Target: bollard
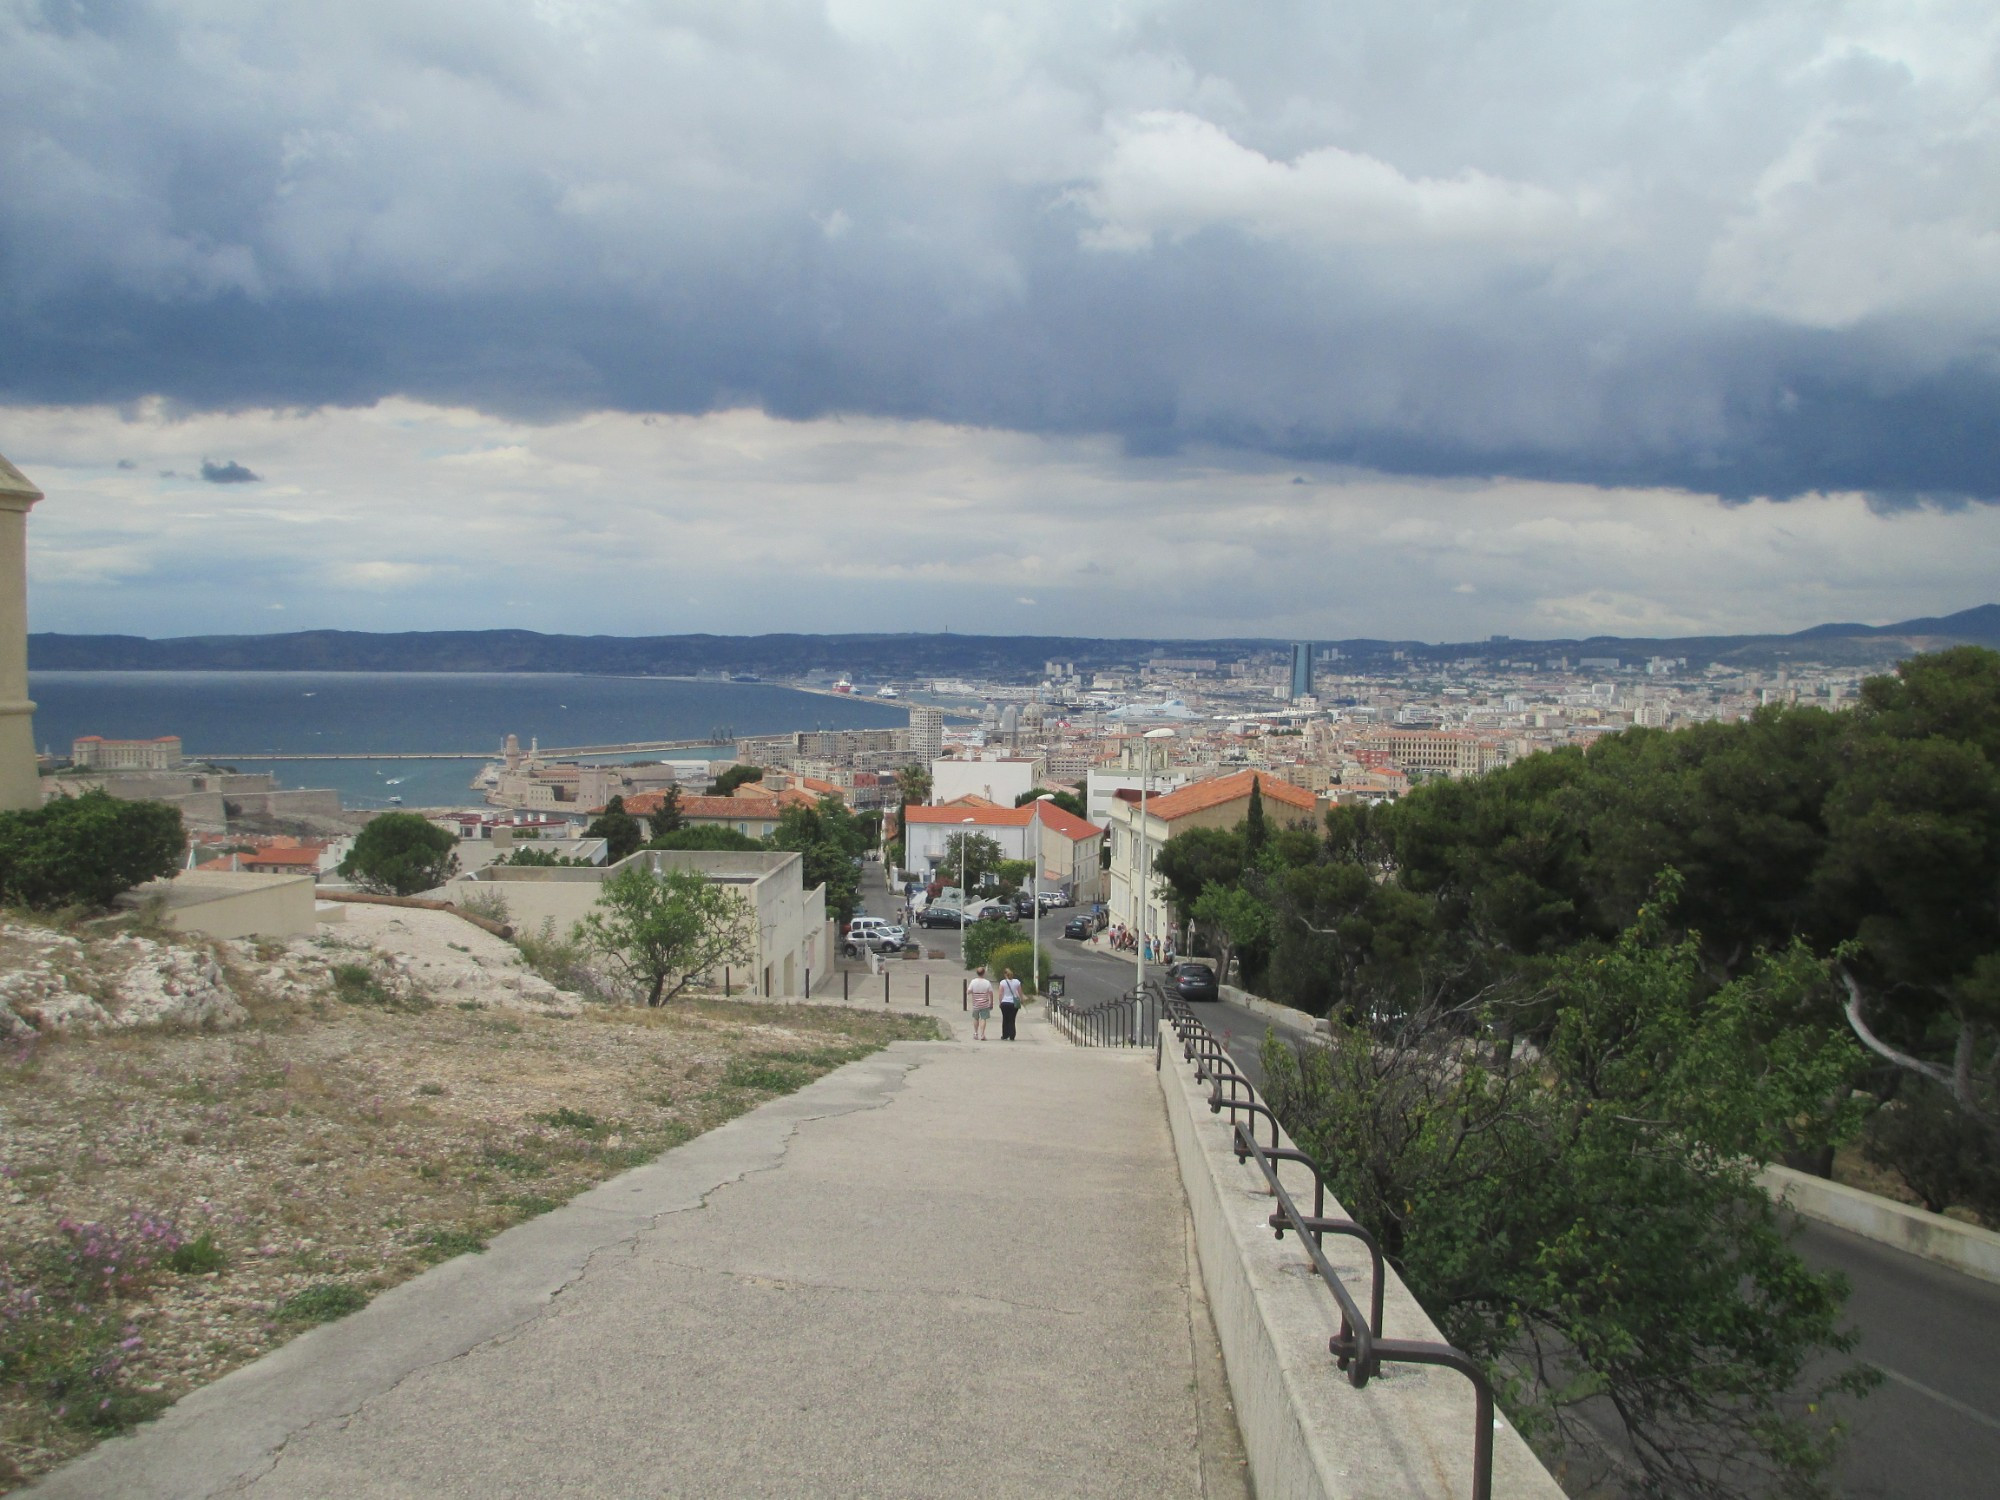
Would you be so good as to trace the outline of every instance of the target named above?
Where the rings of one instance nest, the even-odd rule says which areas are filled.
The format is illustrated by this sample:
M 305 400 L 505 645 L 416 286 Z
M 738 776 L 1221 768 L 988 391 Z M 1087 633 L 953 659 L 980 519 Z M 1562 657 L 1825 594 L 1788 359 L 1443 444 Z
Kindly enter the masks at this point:
M 969 981 L 962 979 L 961 984 L 961 1006 L 963 1012 L 969 1009 L 968 999 L 969 987 Z
M 885 967 L 882 974 L 884 994 L 883 1001 L 886 1007 L 890 1002 L 890 979 L 888 970 Z
M 850 985 L 851 971 L 842 971 L 842 997 L 844 1003 L 850 999 Z
M 812 971 L 809 966 L 805 968 L 804 998 L 810 1000 L 812 993 Z
M 731 992 L 730 975 L 730 970 L 728 966 L 725 966 L 725 998 L 729 997 Z
M 924 978 L 924 1002 L 927 1008 L 931 1005 L 931 992 L 930 975 L 927 973 Z

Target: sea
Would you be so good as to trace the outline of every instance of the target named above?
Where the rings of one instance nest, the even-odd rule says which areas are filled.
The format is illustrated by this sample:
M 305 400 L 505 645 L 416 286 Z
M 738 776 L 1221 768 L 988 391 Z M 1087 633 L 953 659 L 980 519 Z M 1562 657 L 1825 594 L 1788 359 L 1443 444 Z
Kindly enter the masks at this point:
M 63 755 L 76 737 L 139 738 L 179 735 L 188 757 L 219 760 L 245 771 L 274 773 L 281 788 L 334 788 L 346 807 L 478 807 L 483 797 L 470 786 L 482 766 L 498 757 L 506 734 L 551 748 L 661 740 L 726 739 L 804 729 L 894 727 L 908 723 L 902 706 L 758 683 L 554 674 L 256 672 L 102 672 L 40 671 L 29 674 L 36 744 Z M 368 753 L 370 759 L 319 761 L 281 757 L 331 752 Z M 604 759 L 702 758 L 696 752 L 600 758 Z M 457 759 L 408 759 L 412 752 L 457 752 Z M 232 760 L 249 755 L 278 755 L 276 760 Z

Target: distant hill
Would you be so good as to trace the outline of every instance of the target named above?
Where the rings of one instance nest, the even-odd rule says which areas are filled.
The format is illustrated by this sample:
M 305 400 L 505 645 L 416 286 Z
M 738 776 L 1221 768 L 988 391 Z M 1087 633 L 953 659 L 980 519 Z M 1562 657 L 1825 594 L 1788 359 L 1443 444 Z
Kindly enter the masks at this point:
M 1151 656 L 1223 660 L 1286 647 L 1289 642 L 1270 639 L 1128 639 L 940 634 L 873 634 L 631 637 L 547 635 L 517 630 L 378 633 L 327 631 L 156 639 L 124 635 L 34 634 L 28 640 L 30 667 L 39 670 L 226 670 L 532 672 L 680 676 L 730 671 L 792 677 L 817 670 L 866 677 L 974 676 L 998 680 L 1036 679 L 1051 659 L 1093 669 L 1133 663 Z M 1654 656 L 1686 657 L 1692 665 L 1819 661 L 1832 665 L 1887 665 L 1915 652 L 1963 642 L 2000 647 L 2000 605 L 1990 603 L 1950 615 L 1885 625 L 1827 624 L 1786 635 L 1528 640 L 1501 637 L 1467 644 L 1363 639 L 1316 643 L 1339 648 L 1343 660 L 1362 668 L 1389 663 L 1399 653 L 1412 660 L 1533 660 L 1611 655 L 1630 662 Z

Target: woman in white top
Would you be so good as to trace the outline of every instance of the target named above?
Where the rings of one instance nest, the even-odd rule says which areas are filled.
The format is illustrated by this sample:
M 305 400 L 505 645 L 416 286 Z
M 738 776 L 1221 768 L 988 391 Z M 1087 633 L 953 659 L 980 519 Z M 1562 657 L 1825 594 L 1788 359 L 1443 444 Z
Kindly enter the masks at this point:
M 974 1024 L 975 1040 L 986 1040 L 986 1028 L 990 1018 L 993 1001 L 993 985 L 986 977 L 984 966 L 979 966 L 967 988 L 967 997 Z

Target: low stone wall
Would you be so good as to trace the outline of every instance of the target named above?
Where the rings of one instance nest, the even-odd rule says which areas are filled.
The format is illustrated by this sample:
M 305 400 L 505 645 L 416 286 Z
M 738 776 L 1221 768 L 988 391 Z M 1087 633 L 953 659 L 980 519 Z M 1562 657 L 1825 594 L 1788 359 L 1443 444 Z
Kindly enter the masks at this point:
M 1988 1281 L 2000 1283 L 2000 1234 L 1792 1169 L 1775 1165 L 1765 1168 L 1758 1179 L 1767 1192 L 1802 1215 Z
M 292 789 L 283 790 L 225 793 L 226 803 L 241 816 L 296 817 L 303 816 L 336 817 L 342 811 L 338 793 L 330 789 Z
M 1363 1389 L 1354 1389 L 1334 1363 L 1327 1340 L 1339 1331 L 1339 1310 L 1294 1237 L 1276 1241 L 1266 1221 L 1274 1206 L 1257 1165 L 1235 1160 L 1226 1116 L 1209 1113 L 1206 1091 L 1183 1058 L 1170 1027 L 1162 1025 L 1159 1081 L 1194 1226 L 1198 1255 L 1257 1494 L 1297 1500 L 1414 1500 L 1418 1497 L 1459 1500 L 1471 1494 L 1476 1407 L 1472 1385 L 1457 1372 L 1391 1363 Z M 1495 1417 L 1493 1495 L 1508 1500 L 1562 1500 L 1560 1487 L 1503 1417 Z M 1393 1272 L 1386 1272 L 1384 1329 L 1387 1337 L 1439 1341 L 1439 1332 Z M 1357 1241 L 1329 1235 L 1323 1250 L 1358 1302 L 1366 1308 L 1371 1271 L 1367 1252 Z M 1284 1179 L 1311 1190 L 1306 1170 L 1293 1165 Z
M 1219 985 L 1219 993 L 1223 999 L 1248 1009 L 1273 1021 L 1310 1034 L 1330 1035 L 1330 1029 L 1326 1020 L 1263 998 L 1231 985 Z

